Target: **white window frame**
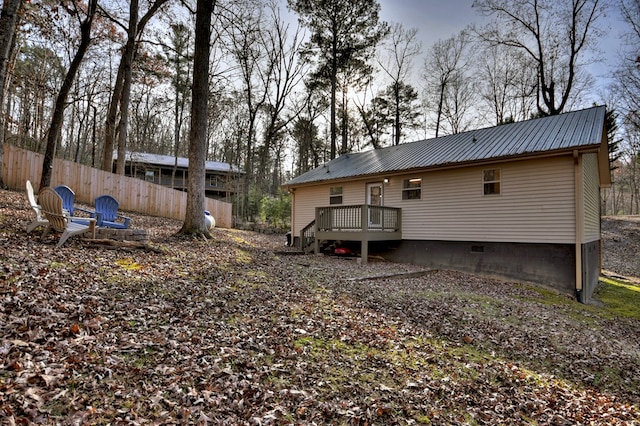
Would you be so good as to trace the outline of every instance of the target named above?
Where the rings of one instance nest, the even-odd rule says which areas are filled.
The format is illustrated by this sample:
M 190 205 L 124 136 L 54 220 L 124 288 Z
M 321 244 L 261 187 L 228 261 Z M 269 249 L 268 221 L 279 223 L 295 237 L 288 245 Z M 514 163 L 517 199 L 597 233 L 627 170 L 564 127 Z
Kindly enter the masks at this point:
M 489 169 L 483 169 L 482 175 L 482 179 L 483 183 L 482 190 L 483 196 L 491 196 L 500 195 L 502 191 L 501 179 L 502 177 L 501 168 L 491 168 Z M 487 175 L 488 172 L 492 174 L 492 176 Z
M 332 186 L 329 190 L 329 204 L 332 205 L 339 205 L 343 204 L 343 187 L 341 186 Z
M 422 200 L 422 185 L 423 179 L 420 177 L 415 177 L 413 178 L 403 179 L 402 188 L 402 194 L 401 198 L 403 201 L 416 200 Z M 416 197 L 412 197 L 408 194 L 416 193 L 419 195 Z M 415 186 L 411 186 L 412 183 Z

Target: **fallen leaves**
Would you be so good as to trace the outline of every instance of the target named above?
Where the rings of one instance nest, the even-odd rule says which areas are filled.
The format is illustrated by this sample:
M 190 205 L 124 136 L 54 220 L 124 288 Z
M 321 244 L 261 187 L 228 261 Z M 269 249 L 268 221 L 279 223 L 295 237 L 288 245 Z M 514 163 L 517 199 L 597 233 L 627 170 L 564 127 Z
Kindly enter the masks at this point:
M 640 420 L 640 358 L 638 321 L 603 319 L 596 312 L 540 303 L 539 294 L 524 286 L 444 271 L 425 272 L 416 267 L 375 262 L 362 266 L 351 260 L 313 256 L 279 256 L 284 239 L 234 230 L 215 229 L 213 242 L 173 237 L 181 224 L 157 218 L 134 217 L 163 251 L 104 250 L 74 238 L 57 250 L 54 238 L 41 241 L 37 235 L 23 233 L 30 214 L 23 194 L 0 190 L 0 406 L 1 424 L 196 424 L 237 425 L 332 424 L 591 424 L 636 425 Z

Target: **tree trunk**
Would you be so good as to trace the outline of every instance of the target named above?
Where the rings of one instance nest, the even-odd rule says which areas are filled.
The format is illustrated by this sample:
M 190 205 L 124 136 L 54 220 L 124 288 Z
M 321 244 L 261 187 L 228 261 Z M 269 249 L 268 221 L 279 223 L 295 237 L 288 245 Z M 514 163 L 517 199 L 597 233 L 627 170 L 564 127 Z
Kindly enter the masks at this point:
M 330 81 L 331 79 L 330 112 L 330 140 L 331 138 L 330 157 L 331 160 L 336 157 L 336 141 L 337 137 L 336 132 L 336 102 L 337 80 L 338 67 L 337 62 L 337 44 L 336 35 L 334 32 L 332 50 L 331 74 Z
M 400 142 L 401 133 L 400 110 L 400 88 L 398 82 L 395 82 L 394 87 L 394 96 L 395 118 L 394 116 L 395 122 L 395 137 L 394 144 L 397 146 Z
M 42 169 L 42 175 L 39 188 L 49 187 L 51 182 L 53 161 L 55 154 L 56 144 L 58 140 L 63 121 L 64 110 L 67 98 L 78 70 L 91 41 L 91 28 L 97 5 L 97 0 L 90 0 L 85 20 L 81 24 L 81 40 L 78 48 L 63 82 L 62 86 L 57 97 L 50 127 L 47 138 L 47 144 Z
M 18 13 L 23 0 L 4 0 L 2 10 L 0 16 L 0 187 L 5 187 L 2 177 L 2 168 L 4 149 L 3 151 L 4 137 L 4 117 L 3 110 L 7 76 L 7 71 L 12 48 L 15 44 L 15 34 L 18 23 Z
M 440 87 L 439 99 L 438 106 L 437 115 L 436 126 L 435 135 L 436 139 L 439 135 L 439 132 L 442 114 L 444 99 L 444 93 L 446 85 L 447 84 L 443 82 Z
M 346 154 L 348 150 L 348 110 L 347 88 L 344 88 L 342 92 L 342 103 L 341 107 L 342 111 L 341 124 L 341 147 L 340 154 Z
M 211 237 L 205 226 L 204 203 L 205 164 L 207 140 L 208 97 L 209 92 L 208 87 L 211 18 L 214 7 L 214 0 L 197 0 L 195 36 L 194 68 L 192 90 L 191 125 L 189 137 L 189 150 L 188 187 L 185 220 L 180 233 L 184 234 L 201 235 Z
M 118 106 L 120 102 L 124 78 L 124 72 L 123 59 L 117 73 L 113 93 L 110 102 L 105 125 L 105 138 L 103 147 L 102 164 L 102 170 L 111 172 L 113 168 L 113 149 L 115 141 L 116 130 L 116 122 L 118 110 Z
M 110 102 L 105 127 L 105 138 L 103 147 L 102 164 L 102 170 L 112 172 L 113 150 L 116 137 L 116 124 L 118 112 L 118 105 L 121 104 L 121 99 L 123 92 L 125 77 L 125 72 L 126 58 L 130 53 L 127 49 L 129 48 L 133 49 L 131 62 L 129 64 L 129 72 L 131 69 L 131 65 L 135 56 L 135 35 L 133 45 L 130 45 L 130 35 L 128 38 L 123 55 L 122 59 L 119 65 L 113 92 Z M 144 16 L 137 23 L 137 0 L 136 3 L 136 35 L 143 31 L 148 22 L 162 5 L 163 5 L 169 0 L 156 0 L 152 5 Z
M 128 128 L 128 123 L 130 96 L 132 80 L 132 66 L 135 55 L 136 43 L 135 39 L 137 34 L 138 20 L 138 0 L 130 0 L 130 10 L 129 17 L 128 38 L 122 60 L 124 70 L 122 91 L 120 101 L 120 120 L 117 132 L 118 141 L 117 148 L 118 155 L 116 173 L 119 175 L 124 175 L 125 151 Z

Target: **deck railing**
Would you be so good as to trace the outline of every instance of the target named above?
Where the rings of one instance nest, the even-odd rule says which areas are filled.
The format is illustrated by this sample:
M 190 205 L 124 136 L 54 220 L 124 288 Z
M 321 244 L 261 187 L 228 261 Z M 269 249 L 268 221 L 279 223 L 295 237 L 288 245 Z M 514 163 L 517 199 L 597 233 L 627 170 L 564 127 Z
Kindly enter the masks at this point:
M 400 208 L 366 205 L 358 205 L 323 207 L 317 207 L 315 213 L 315 219 L 300 231 L 300 249 L 306 252 L 311 251 L 319 254 L 321 241 L 361 241 L 361 261 L 366 263 L 368 256 L 368 241 L 389 241 L 402 239 L 401 219 L 402 213 Z
M 315 238 L 315 227 L 316 221 L 314 220 L 302 229 L 300 233 L 300 250 L 307 252 L 313 249 Z
M 378 231 L 401 231 L 401 209 L 392 207 L 368 205 L 363 205 L 336 206 L 328 207 L 316 207 L 316 215 L 317 230 L 321 232 L 332 231 L 353 231 L 357 232 Z

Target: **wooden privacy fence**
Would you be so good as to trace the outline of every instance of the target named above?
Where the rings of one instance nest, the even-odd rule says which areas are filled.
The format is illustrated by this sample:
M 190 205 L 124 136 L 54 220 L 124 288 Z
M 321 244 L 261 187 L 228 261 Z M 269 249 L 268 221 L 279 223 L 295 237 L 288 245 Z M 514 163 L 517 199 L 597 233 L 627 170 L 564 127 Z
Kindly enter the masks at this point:
M 115 197 L 120 202 L 120 209 L 155 216 L 184 220 L 186 209 L 186 193 L 135 178 L 118 175 L 66 160 L 54 158 L 51 183 L 52 187 L 65 184 L 75 191 L 77 202 L 92 205 L 96 197 L 105 194 Z M 5 143 L 2 170 L 4 183 L 10 188 L 16 190 L 25 190 L 26 181 L 30 179 L 36 192 L 39 190 L 44 155 L 16 147 Z M 210 211 L 216 221 L 216 227 L 232 228 L 232 204 L 221 201 L 205 198 L 205 209 Z

